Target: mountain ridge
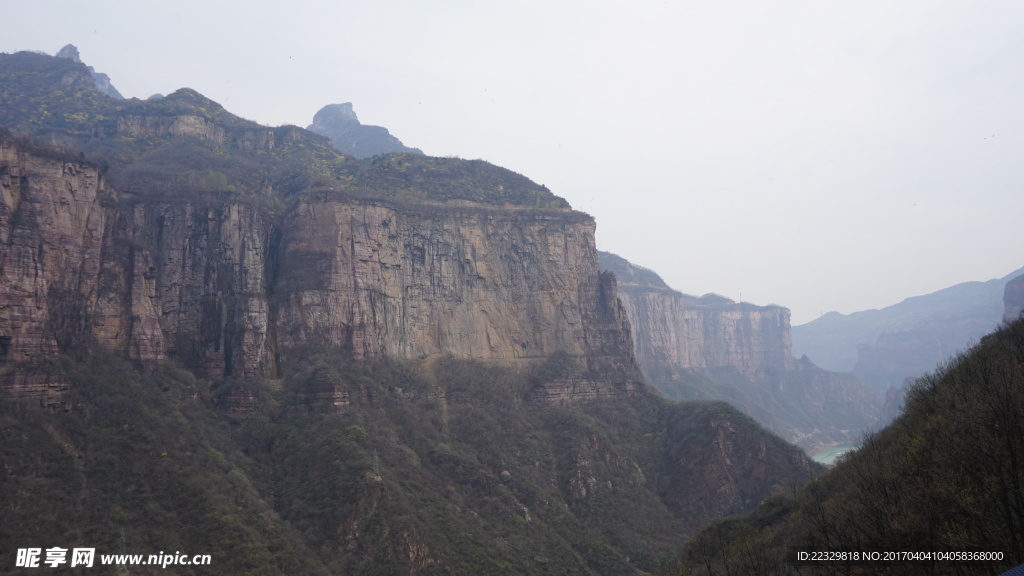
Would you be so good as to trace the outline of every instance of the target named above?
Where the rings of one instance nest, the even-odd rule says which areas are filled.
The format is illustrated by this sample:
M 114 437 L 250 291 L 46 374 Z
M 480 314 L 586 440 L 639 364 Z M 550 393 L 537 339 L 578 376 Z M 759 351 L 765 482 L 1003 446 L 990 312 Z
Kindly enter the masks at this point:
M 130 551 L 193 550 L 215 557 L 209 573 L 328 574 L 564 573 L 629 575 L 653 571 L 684 535 L 719 516 L 748 510 L 766 498 L 802 484 L 821 471 L 806 455 L 723 402 L 676 404 L 655 396 L 642 381 L 614 274 L 599 268 L 594 219 L 522 175 L 482 162 L 394 153 L 363 160 L 342 154 L 324 137 L 294 126 L 266 128 L 239 118 L 191 89 L 153 100 L 116 100 L 101 94 L 84 64 L 35 54 L 0 55 L 0 116 L 8 128 L 0 142 L 0 389 L 0 503 L 8 513 L 0 528 L 0 561 L 20 547 L 78 545 L 114 552 L 121 532 Z
M 964 282 L 929 294 L 909 297 L 894 305 L 881 309 L 856 312 L 847 315 L 831 312 L 814 321 L 793 328 L 795 354 L 805 354 L 820 364 L 834 370 L 854 373 L 878 391 L 883 392 L 891 387 L 900 388 L 905 378 L 919 376 L 995 328 L 1003 317 L 1003 292 L 1008 280 L 1024 272 L 1021 268 L 1001 278 L 980 282 Z

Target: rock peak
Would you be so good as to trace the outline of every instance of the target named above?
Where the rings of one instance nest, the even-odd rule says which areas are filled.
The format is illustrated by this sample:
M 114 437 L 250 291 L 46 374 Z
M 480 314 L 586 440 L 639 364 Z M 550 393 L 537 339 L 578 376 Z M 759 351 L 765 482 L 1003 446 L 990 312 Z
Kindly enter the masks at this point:
M 98 90 L 106 95 L 119 100 L 124 98 L 112 84 L 108 75 L 103 73 L 99 73 L 91 66 L 86 66 L 92 75 Z M 56 53 L 56 57 L 69 59 L 77 63 L 83 63 L 78 48 L 72 44 L 67 44 Z
M 320 109 L 313 118 L 313 126 L 326 129 L 339 124 L 360 124 L 351 102 L 336 104 L 329 104 Z
M 398 152 L 422 154 L 421 150 L 405 146 L 399 139 L 389 133 L 387 129 L 379 126 L 365 125 L 360 123 L 351 102 L 336 104 L 329 104 L 320 109 L 313 118 L 313 123 L 307 129 L 331 139 L 336 149 L 346 154 L 361 158 L 393 152 Z
M 71 44 L 67 44 L 56 53 L 56 57 L 61 58 L 67 58 L 80 63 L 82 62 L 80 56 L 79 51 L 75 45 Z

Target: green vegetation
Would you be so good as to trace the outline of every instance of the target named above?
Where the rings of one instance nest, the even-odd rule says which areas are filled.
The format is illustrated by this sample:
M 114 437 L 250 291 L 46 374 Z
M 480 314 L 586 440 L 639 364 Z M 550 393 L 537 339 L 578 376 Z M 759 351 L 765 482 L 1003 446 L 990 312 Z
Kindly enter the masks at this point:
M 918 380 L 908 395 L 904 414 L 885 430 L 866 437 L 862 448 L 842 458 L 838 466 L 793 497 L 780 497 L 767 501 L 749 517 L 722 521 L 690 539 L 683 553 L 678 574 L 997 574 L 1024 562 L 1024 419 L 1024 322 L 1016 322 L 985 338 L 974 350 L 954 358 L 943 368 Z M 1002 561 L 952 562 L 946 561 L 786 564 L 786 546 L 823 551 L 890 551 L 997 552 L 1003 554 Z
M 44 131 L 79 138 L 90 138 L 95 130 L 108 131 L 114 127 L 113 117 L 119 112 L 121 103 L 108 97 L 97 90 L 91 74 L 85 66 L 69 59 L 52 57 L 28 52 L 20 52 L 12 55 L 0 54 L 0 124 L 31 135 Z
M 489 204 L 521 206 L 533 208 L 566 209 L 570 206 L 565 200 L 553 195 L 548 189 L 533 182 L 521 175 L 481 160 L 465 160 L 454 158 L 440 158 L 408 153 L 393 153 L 376 156 L 352 165 L 351 182 L 347 188 L 355 192 L 385 194 L 404 200 L 466 200 Z
M 124 529 L 129 554 L 171 550 L 213 554 L 213 567 L 177 573 L 292 574 L 356 573 L 361 574 L 632 574 L 655 571 L 683 536 L 719 514 L 714 504 L 716 484 L 707 482 L 703 465 L 717 463 L 713 432 L 724 421 L 738 438 L 767 438 L 758 426 L 722 403 L 676 405 L 645 394 L 627 402 L 554 408 L 532 405 L 524 400 L 533 385 L 564 362 L 556 357 L 534 375 L 445 357 L 416 362 L 357 362 L 335 352 L 289 351 L 279 385 L 258 381 L 208 382 L 168 363 L 150 374 L 107 352 L 83 349 L 81 359 L 64 358 L 59 367 L 71 382 L 70 411 L 49 414 L 9 404 L 0 407 L 0 503 L 6 515 L 0 526 L 0 555 L 27 546 L 96 546 L 101 553 L 117 551 L 119 532 Z M 770 494 L 767 486 L 806 482 L 787 460 L 799 454 L 776 439 L 768 439 L 767 459 L 733 454 L 738 465 L 763 467 L 770 476 L 731 505 L 746 510 Z M 256 404 L 233 402 L 237 390 L 249 390 Z M 328 391 L 348 401 L 335 405 Z
M 267 195 L 276 197 L 274 203 L 285 204 L 290 197 L 312 193 L 323 197 L 380 199 L 409 204 L 461 200 L 486 204 L 509 205 L 548 210 L 570 208 L 566 201 L 525 177 L 483 161 L 428 157 L 416 154 L 389 154 L 358 161 L 335 150 L 329 139 L 293 126 L 268 128 L 236 116 L 194 90 L 184 88 L 156 100 L 114 100 L 99 92 L 84 64 L 23 51 L 12 55 L 0 54 L 0 124 L 28 136 L 82 152 L 82 160 L 109 167 L 108 181 L 118 190 L 140 198 L 216 198 L 267 203 Z M 228 180 L 210 180 L 210 175 L 220 173 Z

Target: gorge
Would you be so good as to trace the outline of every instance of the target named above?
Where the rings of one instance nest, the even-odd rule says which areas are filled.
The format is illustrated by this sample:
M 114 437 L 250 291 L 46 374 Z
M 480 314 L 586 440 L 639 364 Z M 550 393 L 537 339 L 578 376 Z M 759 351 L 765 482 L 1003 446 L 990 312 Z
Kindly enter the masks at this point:
M 634 331 L 614 274 L 601 269 L 593 219 L 522 175 L 482 162 L 398 152 L 360 160 L 337 152 L 329 139 L 290 125 L 272 129 L 241 119 L 189 88 L 146 101 L 113 99 L 98 90 L 93 72 L 74 59 L 24 53 L 0 56 L 0 255 L 0 459 L 4 464 L 0 503 L 7 512 L 0 534 L 3 562 L 19 547 L 69 544 L 115 550 L 119 539 L 139 554 L 159 549 L 209 550 L 218 573 L 312 574 L 343 573 L 536 573 L 631 574 L 654 571 L 687 535 L 719 517 L 751 509 L 771 495 L 794 490 L 822 471 L 800 451 L 723 402 L 670 403 L 649 391 L 634 349 Z M 777 355 L 737 351 L 755 373 Z

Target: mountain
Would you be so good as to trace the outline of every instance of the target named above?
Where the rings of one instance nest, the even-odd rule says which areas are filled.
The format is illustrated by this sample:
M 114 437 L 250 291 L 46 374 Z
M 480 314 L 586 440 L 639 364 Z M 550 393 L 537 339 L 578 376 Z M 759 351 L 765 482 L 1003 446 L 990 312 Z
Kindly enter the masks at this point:
M 34 129 L 98 155 L 107 168 L 72 162 L 8 138 L 3 148 L 5 181 L 0 223 L 11 232 L 0 254 L 6 261 L 0 284 L 9 293 L 0 338 L 9 338 L 8 361 L 36 364 L 61 352 L 60 341 L 92 340 L 146 362 L 175 356 L 206 377 L 273 377 L 288 350 L 308 342 L 328 342 L 364 359 L 391 356 L 414 358 L 442 352 L 514 365 L 560 352 L 569 356 L 604 385 L 625 390 L 642 387 L 632 354 L 629 326 L 616 298 L 614 278 L 598 269 L 593 220 L 526 178 L 483 162 L 395 154 L 358 162 L 336 153 L 325 139 L 291 126 L 270 130 L 237 118 L 193 91 L 182 90 L 157 101 L 113 103 L 99 94 L 85 104 L 96 109 L 95 120 L 69 130 L 63 113 L 49 126 L 28 122 Z M 63 61 L 41 60 L 49 73 L 67 76 Z M 76 91 L 91 87 L 84 73 L 68 85 Z M 39 56 L 22 53 L 6 57 L 15 61 Z
M 821 370 L 806 358 L 796 360 L 791 353 L 789 310 L 778 306 L 757 306 L 710 294 L 698 298 L 680 293 L 670 288 L 655 272 L 635 265 L 613 254 L 601 252 L 601 266 L 616 273 L 620 296 L 632 326 L 636 355 L 646 380 L 670 398 L 678 400 L 724 400 L 750 415 L 767 428 L 813 453 L 821 448 L 855 441 L 863 431 L 873 424 L 880 408 L 879 398 L 854 377 Z
M 360 123 L 351 103 L 325 105 L 314 115 L 313 122 L 307 129 L 318 134 L 328 137 L 337 149 L 346 154 L 361 158 L 366 158 L 376 155 L 396 152 L 422 154 L 420 149 L 407 147 L 397 138 L 391 135 L 387 129 L 379 126 L 365 125 Z
M 94 68 L 90 66 L 88 69 L 94 79 L 97 89 L 102 93 L 112 98 L 119 99 L 123 99 L 123 97 L 117 89 L 113 86 L 109 77 L 107 74 L 96 72 Z M 66 58 L 78 63 L 82 63 L 78 49 L 73 44 L 68 44 L 55 54 L 59 58 Z
M 634 353 L 632 330 L 612 273 L 600 269 L 592 219 L 528 178 L 485 162 L 396 153 L 360 159 L 342 154 L 324 137 L 291 125 L 271 129 L 240 118 L 190 88 L 153 100 L 117 100 L 100 92 L 89 69 L 75 60 L 22 52 L 0 57 L 0 289 L 0 547 L 0 566 L 14 566 L 16 549 L 41 546 L 96 547 L 101 552 L 211 554 L 212 567 L 179 567 L 180 573 L 252 574 L 405 573 L 634 574 L 654 571 L 683 537 L 716 518 L 749 510 L 766 498 L 801 485 L 822 471 L 806 455 L 723 402 L 672 404 L 645 386 Z
M 1004 288 L 1009 280 L 1021 274 L 1024 268 L 1002 278 L 981 282 L 966 282 L 927 295 L 911 297 L 897 304 L 882 309 L 858 312 L 847 315 L 831 312 L 811 322 L 793 328 L 793 344 L 796 354 L 805 354 L 827 369 L 855 374 L 877 391 L 883 392 L 892 387 L 900 388 L 905 378 L 919 376 L 995 328 L 1002 318 Z
M 675 573 L 682 574 L 861 574 L 999 574 L 1024 562 L 1024 504 L 1024 386 L 1024 321 L 1018 320 L 981 339 L 979 344 L 910 386 L 904 411 L 888 428 L 867 437 L 862 448 L 844 457 L 837 466 L 800 491 L 764 502 L 752 515 L 720 521 L 688 540 Z M 799 563 L 797 552 L 857 553 L 858 557 L 823 557 Z

